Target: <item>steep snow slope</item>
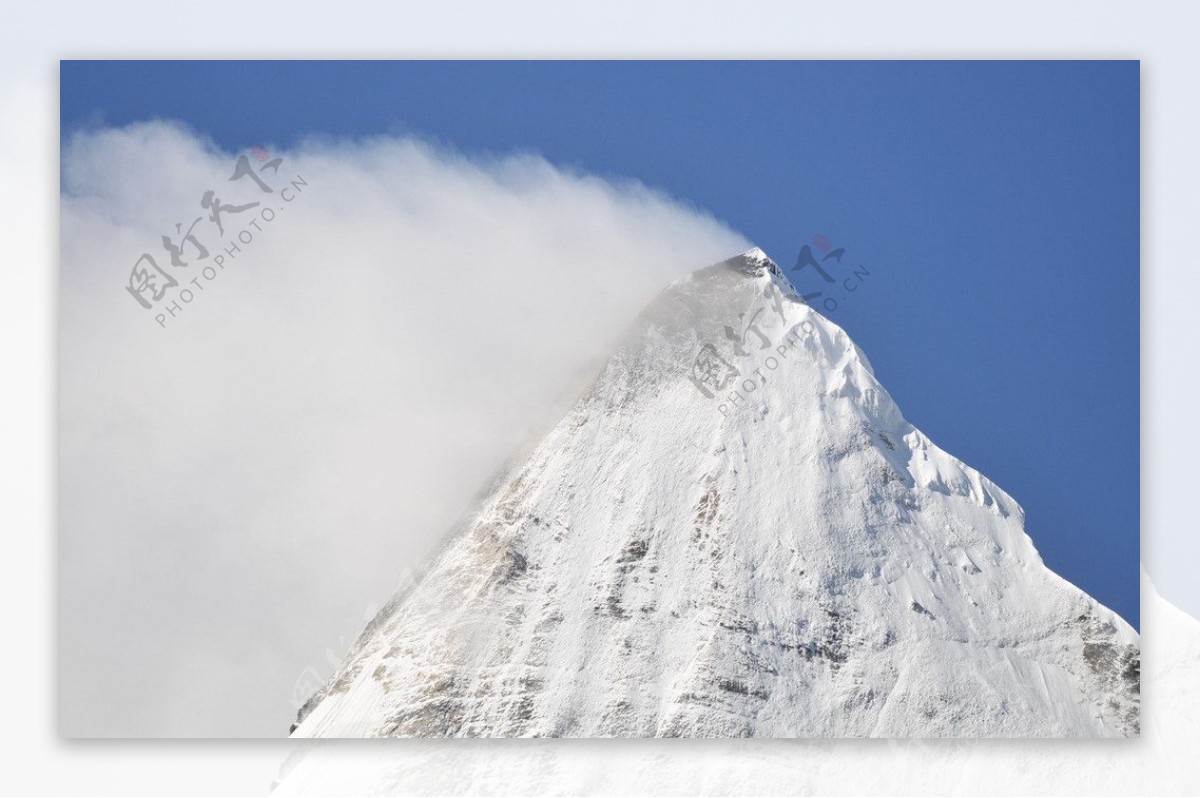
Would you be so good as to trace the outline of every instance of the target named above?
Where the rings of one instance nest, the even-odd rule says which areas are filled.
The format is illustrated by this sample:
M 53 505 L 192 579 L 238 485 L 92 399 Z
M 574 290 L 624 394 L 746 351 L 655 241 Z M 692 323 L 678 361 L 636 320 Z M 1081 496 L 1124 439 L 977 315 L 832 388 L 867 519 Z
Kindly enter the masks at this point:
M 799 300 L 764 253 L 754 250 L 673 285 L 649 308 L 591 389 L 521 466 L 503 478 L 416 585 L 389 603 L 364 633 L 332 680 L 303 709 L 295 736 L 1129 736 L 1138 731 L 1138 636 L 1125 622 L 1046 568 L 1022 529 L 1022 509 L 995 484 L 937 447 L 905 421 L 864 357 L 842 330 Z
M 1108 745 L 1091 740 L 991 739 L 894 740 L 882 745 L 860 740 L 641 740 L 625 745 L 563 745 L 555 740 L 494 741 L 488 745 L 464 745 L 445 739 L 409 740 L 398 746 L 387 740 L 359 741 L 301 740 L 282 765 L 272 795 L 534 795 L 675 796 L 685 795 L 780 796 L 811 795 L 1196 795 L 1200 780 L 1200 758 L 1194 756 L 1200 733 L 1200 622 L 1167 603 L 1143 574 L 1142 627 L 1145 634 L 1141 739 Z

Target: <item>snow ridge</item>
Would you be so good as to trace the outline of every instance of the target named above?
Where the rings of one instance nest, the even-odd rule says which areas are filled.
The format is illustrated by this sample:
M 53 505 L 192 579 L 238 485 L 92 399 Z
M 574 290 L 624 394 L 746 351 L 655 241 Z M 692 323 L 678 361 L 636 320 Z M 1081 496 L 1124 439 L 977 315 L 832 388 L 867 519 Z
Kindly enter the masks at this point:
M 1138 734 L 1140 640 L 1130 625 L 1045 567 L 1025 531 L 1021 506 L 987 478 L 945 452 L 907 422 L 847 333 L 804 303 L 766 254 L 757 248 L 670 285 L 639 319 L 589 391 L 523 463 L 502 480 L 411 590 L 386 605 L 331 680 L 302 710 L 294 736 L 773 736 L 777 737 L 1130 736 Z

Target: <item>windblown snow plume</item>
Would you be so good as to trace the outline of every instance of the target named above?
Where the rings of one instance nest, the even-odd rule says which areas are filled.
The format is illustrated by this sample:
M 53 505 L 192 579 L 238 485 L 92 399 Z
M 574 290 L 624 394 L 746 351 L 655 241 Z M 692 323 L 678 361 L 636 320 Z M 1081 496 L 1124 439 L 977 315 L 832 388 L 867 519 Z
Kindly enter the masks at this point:
M 533 154 L 465 154 L 407 136 L 333 141 L 319 138 L 231 153 L 178 125 L 156 122 L 74 133 L 63 147 L 60 325 L 60 732 L 69 736 L 280 736 L 315 685 L 330 674 L 360 625 L 399 582 L 400 567 L 426 556 L 517 448 L 541 437 L 571 405 L 639 310 L 669 282 L 749 245 L 713 217 L 635 181 L 603 178 L 554 165 Z M 144 292 L 131 295 L 131 268 L 179 282 L 159 302 Z M 211 219 L 210 191 L 221 200 L 223 233 Z M 164 239 L 182 250 L 178 268 Z
M 755 250 L 677 281 L 647 310 L 587 393 L 524 462 L 497 481 L 476 512 L 452 535 L 421 580 L 385 605 L 328 684 L 301 711 L 295 736 L 829 737 L 1132 736 L 1139 732 L 1139 639 L 1130 625 L 1045 567 L 1023 528 L 1023 510 L 1001 488 L 939 448 L 905 420 L 847 334 L 799 300 L 765 253 Z

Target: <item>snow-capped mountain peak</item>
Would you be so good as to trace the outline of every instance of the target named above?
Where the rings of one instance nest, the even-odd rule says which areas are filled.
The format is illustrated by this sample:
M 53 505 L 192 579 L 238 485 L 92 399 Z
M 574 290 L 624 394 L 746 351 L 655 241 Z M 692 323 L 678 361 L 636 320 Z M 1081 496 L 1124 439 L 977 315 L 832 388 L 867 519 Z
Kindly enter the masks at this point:
M 945 452 L 905 420 L 864 356 L 842 329 L 805 304 L 765 252 L 755 249 L 672 284 L 644 313 L 587 393 L 523 463 L 497 482 L 470 521 L 454 533 L 422 579 L 380 611 L 330 682 L 302 710 L 296 736 L 1123 736 L 1137 734 L 1139 641 L 1129 624 L 1044 567 L 1023 526 L 1024 512 L 993 482 Z

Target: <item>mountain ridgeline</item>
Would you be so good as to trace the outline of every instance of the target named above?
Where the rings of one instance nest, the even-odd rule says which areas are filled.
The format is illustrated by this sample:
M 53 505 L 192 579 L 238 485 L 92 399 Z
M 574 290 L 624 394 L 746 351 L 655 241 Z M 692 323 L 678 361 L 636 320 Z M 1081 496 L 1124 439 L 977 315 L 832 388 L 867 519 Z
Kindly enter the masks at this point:
M 1023 527 L 1023 510 L 1001 488 L 938 447 L 906 421 L 846 332 L 803 303 L 764 252 L 753 250 L 670 285 L 642 315 L 587 392 L 523 463 L 503 476 L 412 587 L 395 597 L 369 625 L 331 680 L 301 710 L 295 737 L 441 736 L 686 737 L 1117 737 L 1138 735 L 1140 654 L 1138 634 L 1119 617 L 1045 567 Z

